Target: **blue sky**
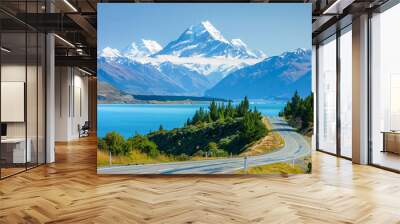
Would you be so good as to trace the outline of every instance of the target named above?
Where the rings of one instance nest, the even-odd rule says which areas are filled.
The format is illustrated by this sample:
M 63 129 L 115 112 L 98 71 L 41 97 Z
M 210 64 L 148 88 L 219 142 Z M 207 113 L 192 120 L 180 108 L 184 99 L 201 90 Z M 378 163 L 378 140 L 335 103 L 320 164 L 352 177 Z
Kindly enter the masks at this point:
M 253 49 L 260 49 L 270 56 L 279 54 L 285 51 L 297 48 L 311 48 L 311 4 L 284 4 L 242 3 L 202 4 L 198 3 L 186 4 L 172 3 L 168 4 L 152 3 L 132 4 L 128 3 L 104 3 L 98 5 L 98 48 L 102 49 L 108 46 L 122 50 L 133 41 L 138 42 L 141 38 L 155 40 L 163 46 L 178 38 L 181 33 L 190 26 L 208 20 L 217 28 L 226 39 L 239 38 Z

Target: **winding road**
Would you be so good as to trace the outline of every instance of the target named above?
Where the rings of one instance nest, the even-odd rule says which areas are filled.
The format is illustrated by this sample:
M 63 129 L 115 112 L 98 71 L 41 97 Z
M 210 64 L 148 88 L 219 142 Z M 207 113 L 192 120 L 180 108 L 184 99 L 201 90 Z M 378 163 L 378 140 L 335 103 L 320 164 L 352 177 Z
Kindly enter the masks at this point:
M 238 157 L 233 158 L 208 160 L 178 162 L 138 165 L 127 165 L 106 167 L 102 167 L 97 169 L 98 174 L 222 174 L 235 173 L 236 171 L 244 168 L 244 158 Z M 309 143 L 304 138 L 301 134 L 298 133 L 283 120 L 277 117 L 268 117 L 273 127 L 274 131 L 278 131 L 285 141 L 285 146 L 280 150 L 270 153 L 262 155 L 248 157 L 247 162 L 248 167 L 258 166 L 280 162 L 291 162 L 297 159 L 310 155 L 311 151 Z

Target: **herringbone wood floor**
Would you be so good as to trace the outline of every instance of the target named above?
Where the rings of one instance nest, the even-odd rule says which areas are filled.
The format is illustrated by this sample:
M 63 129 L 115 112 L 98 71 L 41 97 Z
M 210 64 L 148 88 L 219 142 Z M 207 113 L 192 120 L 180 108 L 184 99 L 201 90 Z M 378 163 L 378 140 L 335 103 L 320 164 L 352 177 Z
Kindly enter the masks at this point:
M 400 223 L 400 175 L 381 170 L 373 167 L 353 165 L 348 161 L 317 152 L 313 154 L 313 163 L 314 167 L 312 175 L 276 176 L 242 176 L 215 177 L 195 176 L 177 177 L 155 176 L 138 177 L 132 176 L 96 176 L 96 147 L 95 138 L 88 138 L 78 142 L 57 145 L 56 163 L 40 167 L 10 178 L 0 181 L 0 223 L 158 223 L 375 223 Z

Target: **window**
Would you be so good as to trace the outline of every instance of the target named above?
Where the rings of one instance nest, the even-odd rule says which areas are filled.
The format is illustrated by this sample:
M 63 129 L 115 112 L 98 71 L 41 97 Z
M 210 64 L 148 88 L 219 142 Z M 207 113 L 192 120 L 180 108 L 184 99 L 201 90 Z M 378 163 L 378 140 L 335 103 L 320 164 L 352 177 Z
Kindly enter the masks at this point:
M 336 79 L 337 75 L 336 70 L 336 36 L 333 36 L 318 46 L 318 54 L 318 106 L 318 123 L 317 121 L 318 129 L 318 149 L 321 150 L 332 153 L 336 153 L 336 134 L 337 130 L 336 125 Z
M 400 43 L 399 45 L 400 35 L 398 21 L 400 21 L 400 5 L 397 5 L 381 13 L 374 15 L 371 20 L 371 35 L 372 44 L 371 55 L 372 63 L 371 80 L 370 117 L 371 123 L 370 128 L 372 145 L 371 154 L 373 164 L 397 170 L 400 170 L 400 105 L 399 101 L 400 91 L 400 65 L 399 61 Z
M 340 147 L 340 154 L 345 157 L 352 158 L 352 36 L 351 25 L 345 29 L 341 31 L 340 42 L 340 94 Z

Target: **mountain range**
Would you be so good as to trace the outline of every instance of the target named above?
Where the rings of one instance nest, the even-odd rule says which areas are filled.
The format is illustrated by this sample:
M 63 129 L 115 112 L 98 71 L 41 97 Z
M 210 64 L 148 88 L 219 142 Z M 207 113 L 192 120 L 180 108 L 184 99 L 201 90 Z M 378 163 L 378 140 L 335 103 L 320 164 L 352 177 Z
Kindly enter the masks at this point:
M 210 89 L 206 91 L 205 95 L 223 98 L 242 98 L 245 96 L 256 99 L 265 98 L 290 98 L 296 90 L 302 97 L 311 93 L 311 50 L 297 49 L 293 51 L 286 52 L 281 55 L 268 58 L 254 65 L 248 66 L 238 70 L 232 73 Z
M 274 98 L 281 97 L 286 98 L 296 90 L 302 95 L 308 95 L 311 91 L 311 50 L 299 49 L 290 52 L 286 52 L 278 56 L 268 57 L 263 51 L 250 49 L 242 40 L 238 39 L 227 40 L 209 21 L 204 21 L 188 28 L 174 40 L 163 47 L 154 40 L 141 39 L 138 43 L 133 42 L 121 51 L 110 47 L 104 48 L 98 55 L 98 76 L 100 81 L 108 88 L 112 87 L 127 94 L 138 95 L 170 95 L 223 97 L 229 99 L 234 99 L 246 96 L 253 98 Z

